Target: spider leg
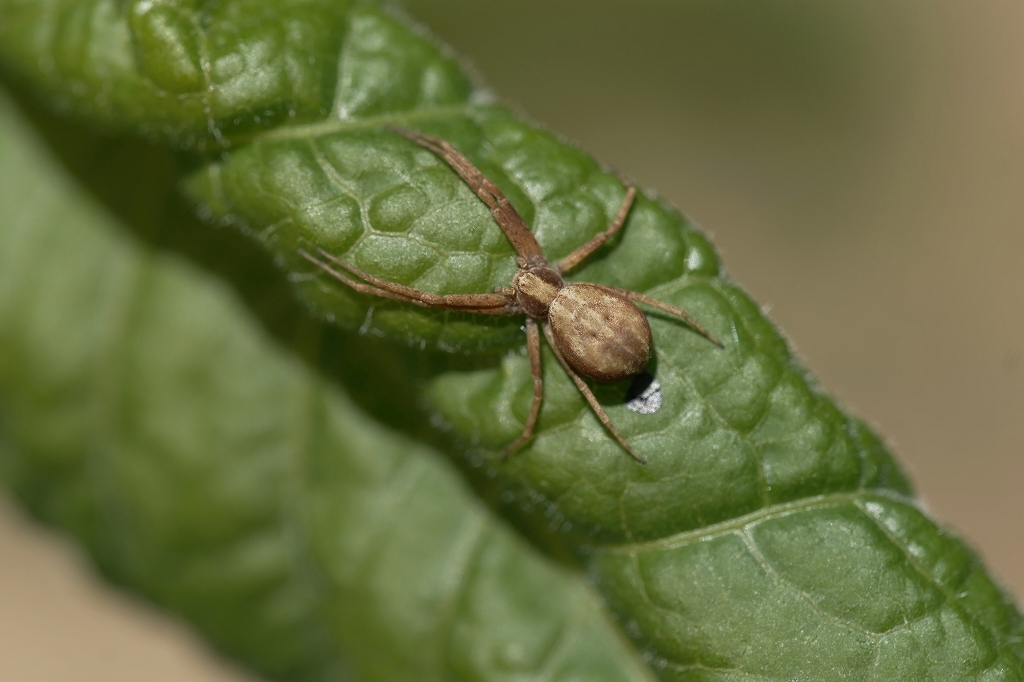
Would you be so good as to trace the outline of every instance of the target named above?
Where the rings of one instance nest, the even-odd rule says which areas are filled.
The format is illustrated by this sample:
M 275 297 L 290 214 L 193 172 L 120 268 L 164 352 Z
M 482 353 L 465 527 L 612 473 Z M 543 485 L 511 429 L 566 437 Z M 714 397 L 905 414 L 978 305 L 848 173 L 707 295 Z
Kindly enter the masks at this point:
M 641 464 L 646 464 L 647 460 L 635 452 L 612 424 L 609 418 L 588 386 L 578 374 L 574 371 L 561 354 L 548 324 L 544 322 L 543 327 L 544 335 L 555 356 L 573 381 L 598 418 L 619 444 L 624 449 Z
M 649 297 L 638 292 L 619 289 L 614 289 L 632 300 L 639 303 L 653 307 L 680 318 L 690 327 L 720 348 L 724 348 L 723 343 L 714 337 L 691 316 L 683 310 Z
M 358 292 L 411 303 L 422 307 L 450 309 L 481 314 L 508 315 L 518 312 L 509 307 L 510 300 L 502 294 L 473 294 L 441 296 L 424 292 L 370 275 L 320 249 L 320 255 L 352 274 L 370 283 L 359 282 L 339 272 L 328 264 L 299 248 L 299 255 L 319 267 L 327 273 Z
M 450 143 L 442 139 L 414 131 L 391 126 L 391 130 L 439 156 L 459 175 L 491 210 L 492 214 L 519 256 L 529 259 L 531 264 L 547 264 L 543 251 L 528 227 L 495 183 L 490 180 Z
M 543 395 L 543 389 L 542 368 L 540 350 L 540 337 L 537 322 L 532 318 L 526 317 L 527 348 L 530 360 L 533 383 L 534 387 L 531 408 L 523 430 L 520 436 L 503 450 L 501 454 L 502 459 L 506 458 L 517 450 L 532 437 L 542 403 Z
M 575 267 L 584 260 L 622 228 L 633 204 L 636 194 L 636 188 L 627 181 L 623 180 L 626 187 L 626 194 L 617 215 L 607 229 L 559 261 L 556 268 L 560 273 L 564 273 Z

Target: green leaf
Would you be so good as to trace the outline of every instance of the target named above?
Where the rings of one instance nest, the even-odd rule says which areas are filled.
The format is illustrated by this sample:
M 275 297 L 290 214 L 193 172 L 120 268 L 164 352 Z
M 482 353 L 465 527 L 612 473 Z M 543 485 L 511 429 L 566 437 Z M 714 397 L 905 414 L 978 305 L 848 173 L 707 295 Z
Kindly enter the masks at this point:
M 969 549 L 921 514 L 888 450 L 866 426 L 845 414 L 815 385 L 753 302 L 724 278 L 711 245 L 678 211 L 642 195 L 620 234 L 571 277 L 640 291 L 689 311 L 727 345 L 721 351 L 679 323 L 651 314 L 656 356 L 651 366 L 665 401 L 659 412 L 642 416 L 624 408 L 625 385 L 603 386 L 598 393 L 612 420 L 650 464 L 639 467 L 611 440 L 549 353 L 545 353 L 545 399 L 536 439 L 505 462 L 496 454 L 523 429 L 532 389 L 519 318 L 478 318 L 356 294 L 303 262 L 297 250 L 323 248 L 373 274 L 438 294 L 480 292 L 508 283 L 517 266 L 510 246 L 479 199 L 439 159 L 386 129 L 392 123 L 449 139 L 501 187 L 554 260 L 604 229 L 623 198 L 622 182 L 585 154 L 495 104 L 426 35 L 372 3 L 138 2 L 121 8 L 107 2 L 7 2 L 0 5 L 0 50 L 22 78 L 51 102 L 118 134 L 139 131 L 179 154 L 177 165 L 164 161 L 165 184 L 176 180 L 207 221 L 240 228 L 257 248 L 218 238 L 218 229 L 168 222 L 150 234 L 142 225 L 164 208 L 134 209 L 126 198 L 146 181 L 122 170 L 115 183 L 90 173 L 88 154 L 65 154 L 65 161 L 149 242 L 178 250 L 232 282 L 278 340 L 303 354 L 320 380 L 342 386 L 379 421 L 465 456 L 467 476 L 481 495 L 539 545 L 589 577 L 656 674 L 665 680 L 918 679 L 1024 680 L 1024 622 Z M 168 344 L 169 325 L 183 310 L 144 299 L 132 308 L 158 330 L 137 372 L 220 397 L 184 412 L 219 426 L 166 431 L 181 460 L 194 460 L 215 435 L 262 426 L 282 403 L 252 388 L 240 352 L 196 347 L 204 368 L 231 360 L 216 386 Z M 318 465 L 308 484 L 268 495 L 310 508 L 308 543 L 343 565 L 350 550 L 337 547 L 331 521 L 351 515 L 369 528 L 377 493 L 350 482 L 343 453 L 377 450 L 306 438 Z M 411 627 L 422 592 L 399 579 L 361 583 L 338 599 L 366 620 L 334 620 L 327 640 L 369 646 L 376 629 Z M 102 561 L 110 542 L 129 558 L 109 563 L 107 570 L 185 611 L 216 635 L 220 631 L 169 597 L 178 570 L 143 584 L 135 571 L 147 544 L 128 532 L 92 541 L 110 511 L 54 514 L 38 503 L 39 512 L 75 528 Z M 58 507 L 109 486 L 107 473 L 73 493 L 55 494 L 69 475 L 56 469 L 28 478 L 11 474 L 29 500 L 54 495 Z M 215 529 L 201 527 L 147 541 L 170 563 Z M 269 281 L 268 261 L 288 275 L 305 306 L 348 333 L 318 327 Z M 130 468 L 123 483 L 153 506 L 168 496 L 155 473 Z M 216 485 L 244 486 L 239 462 L 225 454 L 205 462 Z M 233 488 L 222 502 L 225 517 L 243 519 L 255 497 Z M 443 645 L 405 636 L 413 670 Z M 107 315 L 95 334 L 135 341 L 137 332 Z M 150 381 L 129 404 L 161 406 L 162 382 Z M 35 460 L 44 423 L 16 431 Z M 159 518 L 174 529 L 194 512 L 166 503 Z M 394 610 L 361 605 L 366 592 L 394 596 Z M 333 573 L 301 571 L 294 578 L 298 593 Z M 409 549 L 447 541 L 408 530 Z M 14 383 L 24 393 L 47 381 L 41 370 Z M 186 339 L 201 326 L 190 318 L 172 331 Z M 263 452 L 267 435 L 244 434 L 249 447 Z M 241 334 L 234 318 L 217 321 L 223 333 Z M 224 584 L 203 573 L 194 589 Z M 575 612 L 541 596 L 553 614 Z M 105 402 L 80 394 L 83 411 Z M 510 576 L 495 590 L 518 594 Z M 501 607 L 482 608 L 481 614 L 500 620 Z M 344 436 L 361 431 L 353 416 Z M 90 514 L 104 519 L 79 527 Z
M 5 98 L 0 99 L 0 158 L 4 159 L 0 196 L 0 424 L 9 446 L 0 450 L 2 476 L 39 517 L 69 529 L 82 540 L 107 574 L 193 620 L 221 647 L 275 677 L 298 679 L 410 680 L 443 679 L 648 680 L 649 676 L 583 581 L 539 556 L 475 499 L 457 474 L 436 452 L 383 428 L 269 339 L 229 288 L 179 258 L 142 245 L 120 223 L 72 184 Z

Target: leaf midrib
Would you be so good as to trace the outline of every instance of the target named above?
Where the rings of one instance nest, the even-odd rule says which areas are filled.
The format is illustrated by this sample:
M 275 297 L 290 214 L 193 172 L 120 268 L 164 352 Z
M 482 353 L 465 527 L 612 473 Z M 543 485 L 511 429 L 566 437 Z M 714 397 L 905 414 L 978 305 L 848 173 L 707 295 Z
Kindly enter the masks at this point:
M 331 134 L 372 129 L 390 125 L 424 121 L 442 120 L 459 116 L 469 116 L 475 111 L 482 111 L 495 105 L 475 103 L 435 107 L 428 107 L 355 119 L 337 119 L 329 118 L 313 123 L 290 126 L 284 125 L 268 130 L 234 136 L 225 138 L 225 147 L 230 148 L 255 142 L 301 139 Z
M 668 535 L 654 540 L 635 542 L 600 544 L 591 547 L 605 553 L 628 555 L 657 549 L 670 550 L 726 533 L 738 531 L 751 524 L 769 519 L 778 518 L 799 511 L 829 506 L 844 502 L 853 502 L 877 499 L 891 501 L 917 508 L 915 501 L 911 498 L 895 492 L 882 489 L 861 489 L 852 491 L 819 495 L 763 507 L 753 512 L 699 528 Z

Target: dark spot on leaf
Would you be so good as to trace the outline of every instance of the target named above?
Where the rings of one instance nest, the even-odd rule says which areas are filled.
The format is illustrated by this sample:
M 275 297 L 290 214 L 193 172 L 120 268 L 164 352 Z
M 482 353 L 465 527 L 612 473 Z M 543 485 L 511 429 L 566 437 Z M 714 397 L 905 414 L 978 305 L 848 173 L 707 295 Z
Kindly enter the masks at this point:
M 659 411 L 663 404 L 663 396 L 660 383 L 652 376 L 646 372 L 635 376 L 626 395 L 626 408 L 638 414 L 653 414 Z

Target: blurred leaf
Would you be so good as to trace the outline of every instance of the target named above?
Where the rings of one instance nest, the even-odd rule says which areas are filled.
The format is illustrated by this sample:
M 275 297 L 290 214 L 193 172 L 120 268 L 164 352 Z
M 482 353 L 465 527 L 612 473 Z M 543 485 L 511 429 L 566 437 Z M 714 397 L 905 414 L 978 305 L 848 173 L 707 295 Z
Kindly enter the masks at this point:
M 360 296 L 308 268 L 296 249 L 322 247 L 376 275 L 436 293 L 477 292 L 507 284 L 516 267 L 511 248 L 481 203 L 441 161 L 384 128 L 386 123 L 413 127 L 451 140 L 501 186 L 554 260 L 605 228 L 624 194 L 620 181 L 588 156 L 493 104 L 427 36 L 371 3 L 165 2 L 7 2 L 0 5 L 0 49 L 22 78 L 51 102 L 110 131 L 140 132 L 181 154 L 168 168 L 205 218 L 251 234 L 260 252 L 237 251 L 239 260 L 274 260 L 313 313 L 363 337 L 320 329 L 289 305 L 261 306 L 264 275 L 232 265 L 230 250 L 212 259 L 203 229 L 174 235 L 177 222 L 148 237 L 138 217 L 127 221 L 152 243 L 169 245 L 233 281 L 270 331 L 302 353 L 321 377 L 345 386 L 378 420 L 465 454 L 475 488 L 541 546 L 585 570 L 661 679 L 712 680 L 751 679 L 1024 679 L 1021 617 L 969 550 L 917 511 L 904 478 L 879 440 L 817 389 L 754 303 L 722 277 L 714 249 L 674 208 L 641 196 L 623 232 L 572 277 L 643 291 L 690 311 L 727 345 L 720 351 L 680 324 L 651 315 L 657 355 L 650 369 L 661 385 L 665 406 L 649 416 L 624 410 L 625 385 L 600 388 L 610 417 L 651 464 L 638 467 L 608 436 L 549 355 L 545 357 L 545 399 L 537 439 L 504 463 L 495 454 L 522 430 L 531 390 L 519 319 L 484 319 Z M 463 646 L 502 668 L 518 656 L 462 639 L 434 640 L 444 608 L 412 574 L 471 590 L 472 575 L 451 568 L 467 544 L 465 512 L 444 511 L 466 495 L 415 480 L 415 504 L 393 490 L 431 454 L 403 455 L 401 467 L 379 453 L 382 438 L 403 454 L 412 446 L 359 419 L 321 416 L 350 406 L 319 408 L 319 382 L 292 364 L 272 388 L 258 389 L 275 363 L 244 350 L 255 331 L 197 293 L 143 294 L 188 287 L 126 274 L 120 308 L 94 290 L 119 272 L 116 258 L 71 284 L 81 244 L 47 267 L 66 290 L 21 304 L 5 337 L 13 349 L 2 385 L 16 386 L 12 442 L 26 452 L 9 477 L 41 515 L 76 529 L 111 573 L 195 618 L 225 647 L 282 676 L 334 670 L 334 645 L 351 654 L 393 645 L 400 656 L 370 653 L 353 664 L 375 680 L 443 670 L 456 679 L 498 678 L 493 670 L 471 673 L 444 646 Z M 219 552 L 260 519 L 286 520 L 288 549 L 226 552 L 265 580 L 293 591 L 272 599 L 282 632 L 313 647 L 267 662 L 273 648 L 236 642 L 260 630 L 215 621 L 260 603 L 259 591 L 193 610 L 188 588 L 231 599 L 232 572 L 168 570 L 202 547 Z M 31 317 L 53 315 L 70 305 L 107 361 L 82 360 L 100 372 L 74 389 L 48 385 L 44 350 L 57 368 L 84 353 L 49 323 L 36 332 Z M 522 652 L 566 639 L 543 622 L 603 623 L 577 620 L 586 596 L 556 598 L 554 589 L 520 590 L 510 576 L 487 583 L 502 595 L 529 595 L 548 615 L 518 620 L 539 638 Z M 136 453 L 80 477 L 42 464 L 83 448 Z M 91 437 L 42 448 L 59 396 L 80 401 L 69 413 Z M 120 215 L 131 215 L 125 197 L 144 182 L 126 176 L 119 194 L 80 164 L 82 180 Z M 610 633 L 601 629 L 581 655 L 607 655 L 633 674 Z M 275 582 L 259 571 L 271 554 L 299 564 Z M 419 526 L 388 523 L 396 495 Z M 394 551 L 366 539 L 383 522 L 393 531 Z M 506 623 L 503 608 L 481 597 L 479 616 Z M 10 262 L 26 269 L 44 257 L 38 245 Z M 111 494 L 115 490 L 139 504 L 78 502 Z M 215 491 L 216 513 L 206 512 L 195 487 Z M 367 568 L 360 550 L 396 568 Z M 311 331 L 288 335 L 281 320 L 297 321 Z M 448 428 L 447 438 L 425 430 L 427 418 Z M 104 314 L 74 300 L 92 292 Z M 9 215 L 27 193 L 11 190 Z M 337 582 L 336 603 L 317 597 Z M 491 637 L 486 627 L 470 627 L 465 636 Z M 33 291 L 11 274 L 10 291 Z M 348 543 L 342 523 L 360 525 Z M 144 443 L 127 438 L 142 424 Z M 152 520 L 152 533 L 132 529 Z

